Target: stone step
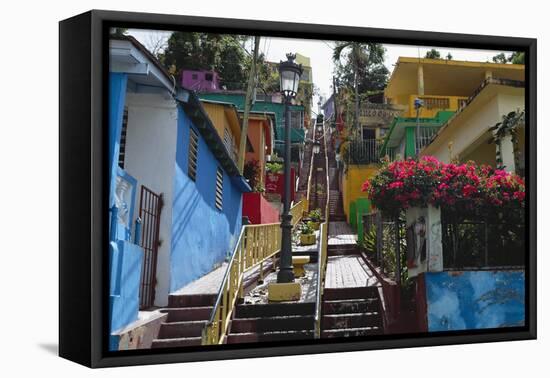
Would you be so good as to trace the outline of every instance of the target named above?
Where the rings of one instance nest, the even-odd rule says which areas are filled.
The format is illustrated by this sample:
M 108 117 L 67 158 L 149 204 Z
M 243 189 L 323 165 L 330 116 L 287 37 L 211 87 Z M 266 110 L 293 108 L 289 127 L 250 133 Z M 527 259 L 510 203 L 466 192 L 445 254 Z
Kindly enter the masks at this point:
M 314 317 L 312 316 L 292 315 L 294 316 L 259 317 L 255 318 L 242 318 L 234 319 L 231 324 L 231 334 L 248 333 L 259 333 L 281 331 L 289 331 L 310 330 L 314 330 Z
M 176 322 L 187 321 L 208 320 L 210 316 L 214 306 L 203 306 L 201 307 L 194 307 L 172 308 L 161 309 L 160 312 L 169 314 L 166 320 L 167 323 Z
M 181 322 L 162 323 L 159 333 L 159 339 L 181 338 L 190 337 L 201 337 L 202 331 L 206 325 L 208 321 L 185 321 Z
M 243 318 L 250 318 L 267 317 L 282 316 L 301 315 L 306 316 L 315 314 L 315 303 L 271 303 L 267 304 L 240 304 L 236 306 L 234 319 Z
M 216 300 L 217 294 L 169 294 L 169 300 L 168 307 L 180 308 L 185 307 L 196 307 L 213 306 Z
M 294 340 L 306 340 L 314 338 L 314 331 L 310 330 L 306 331 L 303 330 L 299 331 L 291 331 L 275 332 L 253 333 L 249 333 L 229 334 L 227 338 L 227 343 L 230 344 L 253 343 L 260 342 L 279 341 Z
M 353 255 L 357 255 L 358 253 L 356 244 L 340 244 L 336 245 L 328 245 L 328 250 L 327 252 L 328 256 L 332 256 Z
M 376 298 L 371 298 L 367 299 L 358 299 L 336 300 L 325 300 L 322 305 L 322 311 L 323 315 L 337 314 L 342 313 L 360 313 L 378 311 L 379 309 L 379 300 Z
M 153 339 L 151 348 L 171 348 L 175 347 L 196 346 L 201 345 L 202 341 L 202 337 L 182 337 L 184 338 L 161 339 Z
M 324 338 L 348 337 L 361 336 L 379 335 L 383 333 L 381 327 L 362 327 L 358 328 L 351 328 L 337 329 L 323 330 L 321 333 L 321 337 Z
M 337 288 L 325 288 L 323 294 L 323 301 L 330 300 L 357 299 L 365 299 L 378 298 L 378 288 L 374 286 L 368 286 L 366 287 L 359 287 Z
M 326 330 L 331 329 L 347 329 L 352 328 L 375 327 L 380 327 L 382 324 L 381 318 L 378 312 L 367 312 L 363 313 L 334 314 L 327 314 L 323 315 L 322 320 L 322 329 Z

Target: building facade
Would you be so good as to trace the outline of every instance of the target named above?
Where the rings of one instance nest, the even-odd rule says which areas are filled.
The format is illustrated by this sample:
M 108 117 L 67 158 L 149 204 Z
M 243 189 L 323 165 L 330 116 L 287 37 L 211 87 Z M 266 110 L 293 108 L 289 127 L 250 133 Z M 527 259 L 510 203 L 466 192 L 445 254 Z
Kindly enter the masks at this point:
M 251 189 L 239 172 L 233 158 L 202 105 L 193 92 L 183 88 L 174 88 L 172 77 L 147 50 L 132 37 L 110 40 L 109 107 L 110 220 L 110 315 L 111 349 L 116 350 L 148 346 L 164 315 L 150 309 L 167 305 L 169 294 L 207 273 L 220 264 L 231 251 L 240 232 L 242 219 L 242 195 Z

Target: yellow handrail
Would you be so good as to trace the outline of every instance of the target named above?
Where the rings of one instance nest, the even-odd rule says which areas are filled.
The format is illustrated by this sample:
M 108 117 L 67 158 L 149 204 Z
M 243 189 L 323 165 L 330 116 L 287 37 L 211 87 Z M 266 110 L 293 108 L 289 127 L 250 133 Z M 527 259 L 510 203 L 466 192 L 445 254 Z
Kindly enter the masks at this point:
M 289 211 L 292 216 L 292 221 L 291 221 L 293 228 L 301 220 L 304 214 L 307 210 L 307 206 L 308 200 L 306 199 L 307 200 L 302 200 L 293 206 L 291 208 Z
M 329 219 L 330 217 L 330 184 L 329 169 L 327 149 L 326 139 L 324 136 L 326 178 L 326 194 L 327 192 L 325 208 L 325 222 L 320 225 L 319 249 L 318 268 L 318 278 L 316 294 L 315 325 L 315 332 L 314 334 L 316 338 L 321 338 L 322 301 L 322 297 L 324 289 L 328 250 Z
M 266 260 L 275 256 L 281 249 L 281 230 L 280 223 L 272 223 L 270 224 L 245 225 L 242 229 L 222 281 L 211 315 L 202 335 L 202 345 L 220 344 L 224 342 L 228 327 L 237 299 L 243 296 L 243 289 L 244 273 L 259 266 L 261 276 L 263 271 L 263 264 Z M 303 213 L 304 201 L 301 201 L 290 209 L 292 214 L 296 214 L 296 221 L 293 217 L 293 226 L 300 221 Z

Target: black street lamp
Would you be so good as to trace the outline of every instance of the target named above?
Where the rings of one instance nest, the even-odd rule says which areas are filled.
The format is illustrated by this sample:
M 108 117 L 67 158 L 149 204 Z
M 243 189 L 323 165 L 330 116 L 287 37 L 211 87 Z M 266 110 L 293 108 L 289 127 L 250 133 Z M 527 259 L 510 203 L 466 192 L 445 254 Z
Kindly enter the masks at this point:
M 280 267 L 277 277 L 277 283 L 285 283 L 294 282 L 294 275 L 292 263 L 292 216 L 290 213 L 291 175 L 291 145 L 290 104 L 292 99 L 296 97 L 299 82 L 302 71 L 302 66 L 294 62 L 296 55 L 290 53 L 286 55 L 287 61 L 281 61 L 279 65 L 280 85 L 280 89 L 284 98 L 285 108 L 285 142 L 284 165 L 284 198 L 282 219 L 281 226 L 282 230 L 281 249 Z

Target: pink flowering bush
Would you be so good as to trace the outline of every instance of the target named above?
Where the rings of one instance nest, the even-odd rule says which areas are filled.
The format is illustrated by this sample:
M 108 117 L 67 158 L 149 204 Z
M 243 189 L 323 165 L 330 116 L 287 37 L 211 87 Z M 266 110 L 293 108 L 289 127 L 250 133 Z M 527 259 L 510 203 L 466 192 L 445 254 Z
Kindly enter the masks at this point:
M 401 210 L 416 206 L 425 207 L 429 204 L 451 211 L 458 211 L 474 213 L 502 212 L 508 210 L 522 209 L 525 205 L 525 185 L 523 180 L 518 176 L 512 173 L 494 169 L 487 166 L 478 166 L 473 162 L 458 164 L 445 164 L 432 157 L 423 157 L 419 160 L 409 159 L 404 161 L 386 162 L 375 177 L 364 182 L 362 188 L 368 195 L 375 207 L 391 214 L 396 214 Z

